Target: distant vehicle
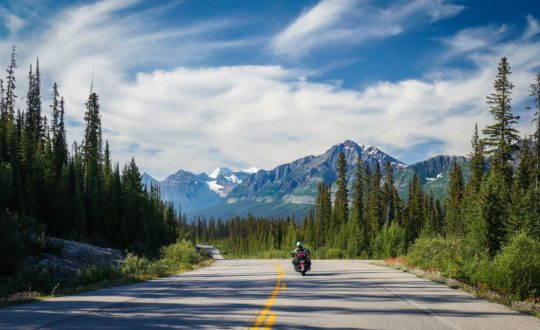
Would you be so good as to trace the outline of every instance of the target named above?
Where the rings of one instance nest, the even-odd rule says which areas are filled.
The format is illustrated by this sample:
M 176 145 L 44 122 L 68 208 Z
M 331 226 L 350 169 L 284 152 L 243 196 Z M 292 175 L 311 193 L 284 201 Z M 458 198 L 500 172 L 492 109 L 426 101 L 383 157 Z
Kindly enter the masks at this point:
M 296 272 L 298 272 L 302 274 L 302 276 L 305 276 L 306 272 L 310 270 L 311 266 L 311 261 L 309 255 L 309 250 L 304 249 L 300 241 L 297 245 L 300 248 L 296 250 L 291 252 L 292 257 L 293 255 L 293 260 L 292 262 L 295 268 Z

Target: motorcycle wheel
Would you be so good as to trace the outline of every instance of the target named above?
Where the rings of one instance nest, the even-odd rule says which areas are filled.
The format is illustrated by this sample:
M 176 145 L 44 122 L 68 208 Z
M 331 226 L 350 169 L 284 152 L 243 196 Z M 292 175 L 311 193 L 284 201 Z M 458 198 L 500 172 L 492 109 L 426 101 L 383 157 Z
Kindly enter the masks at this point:
M 305 273 L 307 272 L 303 271 L 301 272 L 302 276 L 305 276 Z

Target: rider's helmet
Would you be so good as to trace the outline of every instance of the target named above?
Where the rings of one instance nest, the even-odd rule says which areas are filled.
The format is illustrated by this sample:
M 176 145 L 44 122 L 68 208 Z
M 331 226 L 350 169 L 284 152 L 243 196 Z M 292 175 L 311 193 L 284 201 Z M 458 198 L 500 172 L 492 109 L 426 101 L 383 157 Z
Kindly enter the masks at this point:
M 297 247 L 303 247 L 303 243 L 300 241 L 299 240 L 296 244 Z

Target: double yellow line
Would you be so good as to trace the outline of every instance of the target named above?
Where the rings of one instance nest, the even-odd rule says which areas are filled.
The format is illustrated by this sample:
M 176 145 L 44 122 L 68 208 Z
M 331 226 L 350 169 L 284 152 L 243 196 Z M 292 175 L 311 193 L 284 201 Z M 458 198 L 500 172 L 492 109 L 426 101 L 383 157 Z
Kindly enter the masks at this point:
M 280 262 L 276 262 L 277 274 L 277 278 L 275 286 L 273 291 L 263 310 L 259 313 L 251 328 L 249 329 L 266 329 L 270 329 L 275 322 L 277 315 L 274 313 L 269 313 L 281 289 L 285 291 L 286 287 L 285 283 L 282 283 L 282 278 L 284 274 L 279 263 Z

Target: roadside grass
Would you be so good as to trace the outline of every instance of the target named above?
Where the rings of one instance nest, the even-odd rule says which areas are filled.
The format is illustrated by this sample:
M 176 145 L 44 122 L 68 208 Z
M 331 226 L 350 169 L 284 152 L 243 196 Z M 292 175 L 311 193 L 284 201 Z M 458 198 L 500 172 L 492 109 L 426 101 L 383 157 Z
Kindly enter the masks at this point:
M 95 264 L 77 271 L 76 275 L 69 279 L 55 277 L 54 271 L 48 267 L 36 266 L 24 268 L 11 277 L 0 277 L 0 308 L 13 305 L 45 300 L 49 298 L 70 295 L 149 280 L 167 276 L 171 276 L 211 265 L 213 261 L 208 253 L 198 252 L 188 241 L 180 241 L 176 243 L 162 248 L 160 252 L 160 259 L 151 260 L 128 252 L 125 259 L 120 265 L 114 264 Z
M 444 276 L 434 269 L 420 269 L 408 263 L 402 258 L 387 258 L 382 261 L 377 261 L 372 264 L 384 266 L 412 274 L 418 277 L 430 280 L 434 282 L 446 285 L 451 288 L 470 293 L 479 298 L 505 305 L 515 311 L 540 318 L 540 297 L 532 296 L 524 300 L 515 300 L 516 295 L 508 294 L 502 294 L 488 289 L 483 285 L 473 285 L 451 278 Z

